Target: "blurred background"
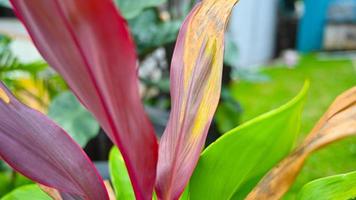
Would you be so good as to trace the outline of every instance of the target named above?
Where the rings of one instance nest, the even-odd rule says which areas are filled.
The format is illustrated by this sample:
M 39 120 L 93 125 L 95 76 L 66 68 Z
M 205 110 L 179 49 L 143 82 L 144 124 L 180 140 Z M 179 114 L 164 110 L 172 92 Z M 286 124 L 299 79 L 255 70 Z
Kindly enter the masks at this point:
M 226 36 L 223 82 L 221 100 L 208 136 L 207 145 L 227 131 L 261 114 L 280 106 L 296 95 L 306 79 L 311 81 L 311 86 L 303 117 L 300 140 L 308 133 L 336 96 L 345 90 L 356 85 L 356 0 L 240 0 L 232 15 Z M 93 118 L 78 102 L 59 75 L 54 72 L 39 55 L 22 25 L 16 18 L 7 0 L 0 0 L 0 78 L 26 104 L 47 114 L 67 131 L 85 150 L 96 163 L 105 178 L 107 175 L 106 162 L 111 143 Z M 127 20 L 136 43 L 140 63 L 139 76 L 141 81 L 140 90 L 147 111 L 159 136 L 163 131 L 170 111 L 169 80 L 169 67 L 177 34 L 181 23 L 196 2 L 195 0 L 115 0 L 122 14 Z M 297 180 L 284 199 L 294 199 L 295 195 L 304 184 L 314 179 L 330 175 L 355 171 L 356 155 L 356 139 L 352 138 L 336 143 L 314 154 L 308 160 Z M 14 188 L 29 183 L 27 179 L 9 169 L 5 164 L 0 161 L 0 197 Z

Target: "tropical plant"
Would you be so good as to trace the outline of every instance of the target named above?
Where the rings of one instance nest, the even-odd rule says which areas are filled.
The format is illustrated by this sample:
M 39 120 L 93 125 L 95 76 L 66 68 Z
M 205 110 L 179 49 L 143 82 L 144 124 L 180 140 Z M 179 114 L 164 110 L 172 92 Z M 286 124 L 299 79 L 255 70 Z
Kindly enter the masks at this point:
M 65 131 L 44 115 L 20 103 L 3 84 L 0 84 L 0 155 L 10 166 L 39 184 L 22 187 L 3 198 L 7 200 L 21 197 L 30 193 L 36 195 L 36 199 L 74 199 L 103 200 L 112 198 L 125 199 L 237 199 L 243 198 L 260 199 L 264 191 L 275 191 L 275 183 L 282 184 L 286 182 L 288 172 L 296 174 L 298 170 L 289 171 L 276 180 L 274 171 L 279 171 L 278 167 L 270 172 L 272 177 L 267 172 L 288 154 L 295 144 L 298 137 L 301 114 L 307 91 L 308 81 L 299 95 L 285 105 L 278 108 L 228 132 L 201 153 L 220 95 L 224 44 L 224 33 L 230 13 L 237 0 L 205 0 L 195 6 L 184 22 L 179 33 L 171 65 L 171 89 L 172 109 L 165 132 L 158 143 L 154 130 L 144 111 L 138 92 L 137 61 L 134 44 L 125 20 L 120 14 L 111 0 L 50 0 L 27 1 L 23 0 L 10 0 L 18 16 L 24 24 L 41 54 L 54 69 L 62 75 L 77 98 L 93 115 L 117 147 L 113 149 L 110 155 L 110 167 L 115 194 L 111 191 L 81 148 Z M 310 138 L 295 151 L 300 152 L 306 147 L 308 151 L 302 151 L 302 161 L 310 153 L 324 145 L 342 137 L 355 133 L 355 88 L 341 96 L 313 131 Z M 258 189 L 269 184 L 272 190 Z M 289 164 L 290 158 L 301 153 L 294 154 L 286 158 Z M 249 194 L 265 174 L 261 183 Z

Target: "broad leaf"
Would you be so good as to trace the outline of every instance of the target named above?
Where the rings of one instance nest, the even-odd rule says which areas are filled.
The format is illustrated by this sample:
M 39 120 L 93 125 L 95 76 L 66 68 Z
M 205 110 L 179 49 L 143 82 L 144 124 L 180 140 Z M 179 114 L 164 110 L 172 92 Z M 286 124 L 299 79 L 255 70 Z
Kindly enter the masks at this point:
M 206 139 L 207 133 L 218 103 L 220 95 L 222 72 L 224 41 L 224 33 L 231 11 L 237 0 L 206 0 L 198 4 L 192 11 L 186 19 L 180 31 L 175 48 L 171 66 L 171 90 L 172 108 L 169 120 L 166 129 L 160 142 L 157 174 L 156 189 L 158 197 L 162 199 L 178 199 L 182 193 L 193 172 Z
M 312 130 L 308 136 L 289 156 L 284 159 L 263 178 L 255 189 L 248 195 L 247 199 L 268 199 L 275 200 L 282 198 L 285 192 L 287 192 L 297 176 L 309 155 L 317 150 L 326 146 L 329 144 L 349 136 L 354 136 L 356 132 L 356 87 L 353 87 L 336 98 L 336 99 Z
M 350 173 L 344 174 L 327 177 L 315 180 L 305 185 L 300 192 L 297 199 L 302 200 L 328 199 L 346 199 L 344 200 L 351 199 L 349 200 L 356 198 L 356 172 L 352 172 Z
M 32 109 L 22 104 L 7 90 L 3 84 L 0 84 L 0 157 L 17 171 L 29 178 L 39 183 L 50 187 L 55 188 L 64 193 L 74 194 L 80 197 L 91 200 L 102 199 L 108 199 L 107 193 L 102 179 L 97 172 L 94 166 L 78 144 L 76 144 L 64 130 L 59 127 L 48 118 L 39 112 Z
M 30 200 L 51 200 L 53 199 L 44 192 L 41 189 L 38 185 L 32 184 L 34 185 L 29 185 L 23 186 L 18 188 L 1 198 L 1 200 L 25 200 L 23 199 Z
M 94 116 L 114 143 L 119 147 L 125 161 L 138 200 L 151 198 L 156 175 L 156 171 L 158 144 L 151 124 L 146 115 L 138 93 L 137 61 L 135 46 L 129 33 L 126 21 L 118 12 L 112 0 L 38 0 L 34 1 L 18 0 L 11 0 L 16 12 L 28 30 L 35 44 L 42 55 L 55 70 L 61 74 L 80 101 Z
M 178 33 L 181 22 L 177 20 L 167 21 L 162 22 L 157 14 L 154 9 L 147 9 L 141 13 L 141 14 L 134 18 L 129 20 L 128 22 L 132 31 L 135 41 L 137 44 L 137 50 L 140 55 L 144 55 L 151 52 L 153 50 L 164 45 L 175 41 Z M 130 2 L 129 0 L 124 2 Z
M 111 180 L 113 185 L 117 200 L 134 200 L 135 198 L 133 189 L 129 177 L 125 163 L 120 152 L 117 147 L 113 147 L 110 152 L 109 159 L 109 167 Z
M 62 127 L 81 147 L 85 147 L 89 140 L 93 138 L 98 134 L 99 130 L 99 125 L 89 112 L 80 104 L 74 95 L 70 92 L 63 92 L 56 97 L 51 103 L 49 107 L 48 116 Z
M 146 8 L 157 6 L 162 4 L 166 2 L 168 0 L 114 0 L 117 4 L 121 12 L 126 19 L 130 19 L 135 17 L 138 15 Z
M 247 194 L 257 183 L 260 178 L 290 151 L 295 143 L 299 131 L 301 116 L 309 84 L 305 84 L 301 92 L 292 100 L 283 106 L 260 116 L 228 132 L 207 148 L 201 156 L 199 162 L 190 182 L 190 187 L 191 199 L 223 199 L 243 199 Z

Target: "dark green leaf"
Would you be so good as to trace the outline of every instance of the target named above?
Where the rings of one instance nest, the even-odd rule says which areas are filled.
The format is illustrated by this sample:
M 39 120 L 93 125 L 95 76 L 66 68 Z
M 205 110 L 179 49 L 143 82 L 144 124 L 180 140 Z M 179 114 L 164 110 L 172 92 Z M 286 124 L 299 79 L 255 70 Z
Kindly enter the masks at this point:
M 135 41 L 137 45 L 138 52 L 140 55 L 148 53 L 152 50 L 165 44 L 175 41 L 181 22 L 179 21 L 170 21 L 164 22 L 160 20 L 155 10 L 153 9 L 148 9 L 143 12 L 138 16 L 128 21 L 134 37 Z
M 122 14 L 126 19 L 130 19 L 135 17 L 141 13 L 145 8 L 154 7 L 162 4 L 166 2 L 166 0 L 115 0 Z
M 81 105 L 73 94 L 69 92 L 64 92 L 55 98 L 51 103 L 49 110 L 48 116 L 56 122 L 70 134 L 75 141 L 83 147 L 87 144 L 87 142 L 98 134 L 99 130 L 99 125 L 89 112 Z
M 258 117 L 234 129 L 225 134 L 203 152 L 190 183 L 190 191 L 191 199 L 203 199 L 207 200 L 212 199 L 243 199 L 247 194 L 257 183 L 262 176 L 266 173 L 279 161 L 290 152 L 296 141 L 299 131 L 301 115 L 309 84 L 306 83 L 301 92 L 292 100 L 279 108 Z

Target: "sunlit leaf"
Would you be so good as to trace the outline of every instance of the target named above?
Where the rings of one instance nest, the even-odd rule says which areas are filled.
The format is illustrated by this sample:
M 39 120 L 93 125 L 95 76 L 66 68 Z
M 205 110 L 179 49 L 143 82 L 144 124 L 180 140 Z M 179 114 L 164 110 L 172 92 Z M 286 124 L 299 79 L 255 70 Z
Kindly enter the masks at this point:
M 134 200 L 135 198 L 134 192 L 129 177 L 125 163 L 120 152 L 117 147 L 113 147 L 110 152 L 109 159 L 109 166 L 111 179 L 117 199 L 120 200 Z
M 171 66 L 171 90 L 172 108 L 169 121 L 160 143 L 156 187 L 158 197 L 162 199 L 178 199 L 188 182 L 198 160 L 201 151 L 205 142 L 206 136 L 220 97 L 224 43 L 224 34 L 231 11 L 237 0 L 207 0 L 201 2 L 194 8 L 186 19 L 181 28 L 176 44 Z
M 73 94 L 69 92 L 65 92 L 60 94 L 51 102 L 48 113 L 48 116 L 61 126 L 80 146 L 85 147 L 89 140 L 96 136 L 99 131 L 99 125 L 89 112 L 81 105 Z
M 344 174 L 327 177 L 315 180 L 305 185 L 300 192 L 297 199 L 302 200 L 328 199 L 335 199 L 335 200 L 339 199 L 350 200 L 356 198 L 356 172 L 352 172 L 350 173 Z
M 315 151 L 329 144 L 349 136 L 356 135 L 356 86 L 340 95 L 336 99 L 319 121 L 308 136 L 301 145 L 300 145 L 287 157 L 283 160 L 264 177 L 253 191 L 249 194 L 247 199 L 280 199 L 288 190 L 294 181 L 301 169 L 307 157 Z
M 241 125 L 225 134 L 205 150 L 201 156 L 199 162 L 190 182 L 190 191 L 191 199 L 213 199 L 243 199 L 253 187 L 257 184 L 259 179 L 280 160 L 289 153 L 296 141 L 299 131 L 302 112 L 309 84 L 305 84 L 301 92 L 292 100 L 286 104 L 278 108 Z
M 52 198 L 48 196 L 45 192 L 42 191 L 38 185 L 32 184 L 34 185 L 29 185 L 23 186 L 18 188 L 1 198 L 1 200 L 37 200 L 52 200 Z
M 102 199 L 104 200 L 108 198 L 107 193 L 102 180 L 94 166 L 78 144 L 76 144 L 64 130 L 59 127 L 43 114 L 26 106 L 21 103 L 7 90 L 3 84 L 0 84 L 0 157 L 18 172 L 39 183 L 59 190 L 64 193 L 74 194 L 83 198 L 90 200 Z
M 134 43 L 130 35 L 126 21 L 118 12 L 112 0 L 39 0 L 35 1 L 11 0 L 17 14 L 26 27 L 31 37 L 42 56 L 57 72 L 61 74 L 80 101 L 94 116 L 113 142 L 119 147 L 125 161 L 136 194 L 136 198 L 141 199 L 151 198 L 156 175 L 157 154 L 158 146 L 153 127 L 147 117 L 140 99 L 138 88 L 137 67 L 137 60 Z

